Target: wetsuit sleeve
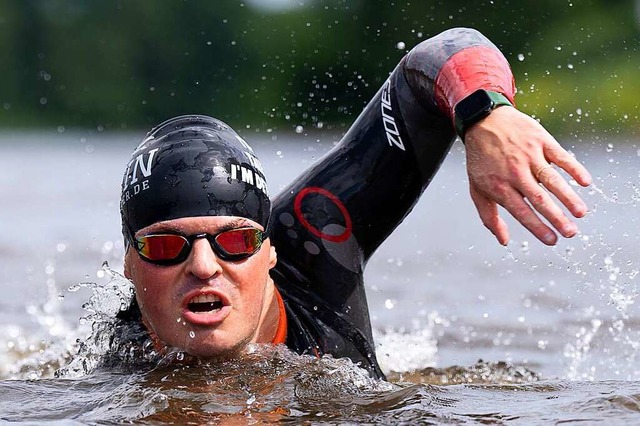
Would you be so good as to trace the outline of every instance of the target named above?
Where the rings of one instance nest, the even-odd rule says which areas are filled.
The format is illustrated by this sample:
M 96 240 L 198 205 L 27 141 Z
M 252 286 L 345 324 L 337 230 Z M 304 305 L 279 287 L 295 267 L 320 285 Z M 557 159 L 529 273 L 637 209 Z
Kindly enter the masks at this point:
M 314 351 L 348 357 L 376 366 L 363 281 L 363 269 L 370 256 L 411 210 L 435 174 L 454 140 L 452 109 L 457 101 L 478 88 L 497 90 L 513 100 L 513 79 L 508 63 L 492 43 L 475 30 L 461 28 L 447 31 L 418 45 L 402 60 L 337 146 L 275 198 L 272 216 L 272 241 L 278 252 L 278 264 L 273 272 L 274 279 L 284 297 L 289 315 L 302 324 L 297 333 L 311 335 L 299 341 L 293 341 L 300 336 L 288 335 L 288 345 L 299 350 L 309 341 L 314 341 Z
M 481 89 L 502 93 L 515 105 L 515 82 L 508 61 L 494 45 L 480 33 L 474 30 L 463 28 L 458 28 L 447 31 L 416 46 L 405 58 L 403 71 L 409 85 L 418 100 L 427 107 L 436 108 L 453 120 L 453 109 L 458 102 L 476 90 Z

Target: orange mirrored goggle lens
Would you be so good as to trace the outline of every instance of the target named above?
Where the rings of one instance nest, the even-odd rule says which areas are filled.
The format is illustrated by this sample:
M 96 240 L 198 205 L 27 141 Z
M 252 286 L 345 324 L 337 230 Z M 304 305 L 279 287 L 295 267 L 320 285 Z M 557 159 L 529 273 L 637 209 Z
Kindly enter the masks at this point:
M 228 256 L 234 256 L 247 254 L 250 255 L 256 252 L 261 246 L 263 238 L 263 233 L 255 228 L 246 228 L 242 229 L 235 229 L 217 234 L 214 239 L 215 245 Z
M 173 234 L 158 234 L 156 235 L 149 235 L 138 238 L 139 247 L 138 252 L 145 258 L 151 260 L 164 260 L 177 258 L 188 243 L 187 239 L 182 236 Z
M 136 249 L 143 259 L 156 264 L 175 264 L 183 262 L 188 256 L 195 239 L 206 238 L 217 256 L 224 260 L 237 260 L 251 256 L 260 249 L 264 238 L 264 233 L 256 228 L 239 228 L 223 231 L 214 235 L 204 233 L 188 236 L 176 234 L 151 234 L 136 238 Z

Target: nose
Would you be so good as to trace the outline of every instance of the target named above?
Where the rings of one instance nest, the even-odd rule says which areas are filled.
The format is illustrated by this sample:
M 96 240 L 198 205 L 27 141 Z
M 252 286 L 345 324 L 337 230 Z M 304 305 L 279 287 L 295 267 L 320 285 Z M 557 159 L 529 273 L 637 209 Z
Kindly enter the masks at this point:
M 192 249 L 187 261 L 187 272 L 201 279 L 208 279 L 218 274 L 223 270 L 210 244 L 206 238 L 198 238 L 193 243 Z

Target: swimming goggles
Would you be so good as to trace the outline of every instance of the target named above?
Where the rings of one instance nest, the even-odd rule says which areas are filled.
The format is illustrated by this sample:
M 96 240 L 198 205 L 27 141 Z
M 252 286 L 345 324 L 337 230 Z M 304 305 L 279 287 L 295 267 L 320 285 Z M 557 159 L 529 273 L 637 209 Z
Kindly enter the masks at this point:
M 264 232 L 252 227 L 246 227 L 225 230 L 215 234 L 202 233 L 187 236 L 178 234 L 167 233 L 149 234 L 133 238 L 133 245 L 143 260 L 158 265 L 176 265 L 186 260 L 196 239 L 206 238 L 217 257 L 223 260 L 239 260 L 250 257 L 260 249 L 264 239 Z

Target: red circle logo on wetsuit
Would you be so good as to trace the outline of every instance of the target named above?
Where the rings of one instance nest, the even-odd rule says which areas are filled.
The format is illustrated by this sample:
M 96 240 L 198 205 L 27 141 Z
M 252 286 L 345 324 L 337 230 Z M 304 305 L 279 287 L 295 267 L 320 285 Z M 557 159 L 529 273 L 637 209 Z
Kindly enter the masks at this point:
M 294 203 L 294 211 L 296 216 L 307 230 L 314 235 L 322 239 L 333 242 L 344 242 L 350 237 L 352 230 L 352 222 L 349 214 L 343 203 L 332 193 L 323 188 L 317 187 L 306 187 L 297 194 Z M 302 202 L 309 194 L 317 194 L 331 201 L 338 209 L 341 214 L 344 221 L 344 230 L 341 234 L 335 235 L 325 233 L 309 222 L 302 212 Z

